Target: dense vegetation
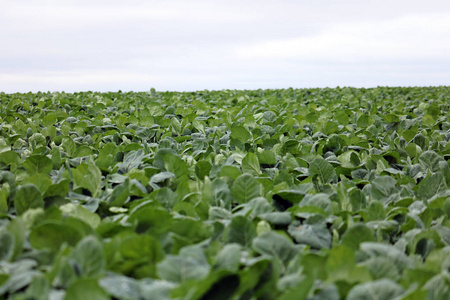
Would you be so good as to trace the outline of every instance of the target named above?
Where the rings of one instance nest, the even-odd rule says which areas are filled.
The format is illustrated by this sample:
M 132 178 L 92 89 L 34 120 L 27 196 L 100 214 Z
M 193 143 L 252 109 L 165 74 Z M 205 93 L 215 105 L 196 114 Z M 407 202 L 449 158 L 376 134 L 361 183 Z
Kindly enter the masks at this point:
M 118 93 L 56 93 L 0 94 L 0 299 L 228 299 L 391 300 L 450 299 L 450 87 L 412 88 L 378 88 L 370 89 L 353 88 L 238 91 L 233 90 L 186 93 L 166 92 Z

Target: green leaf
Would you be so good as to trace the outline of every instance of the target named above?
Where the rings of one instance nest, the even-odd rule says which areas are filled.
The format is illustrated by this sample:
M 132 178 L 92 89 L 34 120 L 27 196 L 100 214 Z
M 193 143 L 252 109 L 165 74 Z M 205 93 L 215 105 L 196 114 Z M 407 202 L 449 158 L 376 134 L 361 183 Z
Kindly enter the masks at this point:
M 199 179 L 204 179 L 205 176 L 209 176 L 212 168 L 212 166 L 210 162 L 205 160 L 202 160 L 198 161 L 195 167 L 195 172 Z
M 8 283 L 8 281 L 10 277 L 10 275 L 8 274 L 0 273 L 0 286 L 4 286 L 7 281 Z
M 0 141 L 0 152 L 6 152 L 11 150 L 10 144 L 9 146 L 7 142 L 4 138 L 1 138 Z
M 436 122 L 432 116 L 428 114 L 425 114 L 422 118 L 422 123 L 425 125 L 429 126 L 433 126 L 435 123 Z
M 433 299 L 440 300 L 449 299 L 450 295 L 450 281 L 447 275 L 442 274 L 438 274 L 432 278 L 426 283 L 424 287 L 428 290 L 428 298 L 426 299 Z
M 398 116 L 394 114 L 389 113 L 383 116 L 386 122 L 387 123 L 391 123 L 400 122 L 400 120 Z
M 319 289 L 316 289 L 315 292 L 314 297 L 310 298 L 310 300 L 338 300 L 340 299 L 339 292 L 338 288 L 333 284 L 329 285 L 326 285 Z
M 178 156 L 171 153 L 169 153 L 164 156 L 164 165 L 166 170 L 171 173 L 175 174 L 177 182 L 176 185 L 179 182 L 188 180 L 189 176 L 189 170 L 185 161 L 183 160 Z
M 96 277 L 101 275 L 105 270 L 106 261 L 103 252 L 103 247 L 99 240 L 92 236 L 87 236 L 80 241 L 77 245 L 73 251 L 72 255 L 78 266 L 82 275 L 90 277 Z
M 211 220 L 221 220 L 225 219 L 226 220 L 230 220 L 232 217 L 232 215 L 230 211 L 224 208 L 211 206 L 213 207 L 210 207 L 208 213 L 210 221 Z
M 370 119 L 369 115 L 363 114 L 358 118 L 358 119 L 356 123 L 357 127 L 360 128 L 367 128 L 370 124 Z
M 338 109 L 334 111 L 335 120 L 336 119 L 339 123 L 339 124 L 343 125 L 347 125 L 349 123 L 349 119 L 348 115 L 346 111 L 342 109 Z
M 177 196 L 177 193 L 173 192 L 170 188 L 164 187 L 163 188 L 156 190 L 152 193 L 152 197 L 153 195 L 155 200 L 156 200 L 167 209 L 171 209 L 177 204 L 179 200 Z
M 44 249 L 48 248 L 54 251 L 57 251 L 63 243 L 67 243 L 72 246 L 75 246 L 82 237 L 82 232 L 78 229 L 72 226 L 62 223 L 64 222 L 53 220 L 55 221 L 47 221 L 44 223 L 35 227 L 31 230 L 29 239 L 32 246 L 37 249 Z
M 436 172 L 440 170 L 439 163 L 444 160 L 444 158 L 436 153 L 436 152 L 432 150 L 429 150 L 422 153 L 419 158 L 420 163 L 423 165 L 424 169 L 429 169 L 433 172 Z
M 55 113 L 47 113 L 43 119 L 42 118 L 42 123 L 44 127 L 50 126 L 56 123 L 57 121 L 57 117 Z
M 335 133 L 339 131 L 338 125 L 337 123 L 332 121 L 329 121 L 325 123 L 323 128 L 324 132 L 327 135 L 331 135 L 329 134 Z
M 272 123 L 276 121 L 277 117 L 277 115 L 272 111 L 265 111 L 263 114 L 262 119 L 262 121 L 264 124 L 268 123 Z
M 153 165 L 158 169 L 162 170 L 160 171 L 165 171 L 164 164 L 164 157 L 168 154 L 175 154 L 177 153 L 173 150 L 169 148 L 160 148 L 156 153 L 154 157 Z
M 228 207 L 228 209 L 231 205 L 232 199 L 230 190 L 228 186 L 225 182 L 218 178 L 215 178 L 211 183 L 211 199 L 210 201 L 211 205 L 215 206 Z
M 277 163 L 278 162 L 276 156 L 274 152 L 270 150 L 264 150 L 261 152 L 257 152 L 257 157 L 261 166 L 266 167 L 274 167 Z
M 317 177 L 322 184 L 330 183 L 335 178 L 336 174 L 336 173 L 333 167 L 329 162 L 324 159 L 320 157 L 316 158 L 310 163 L 309 168 L 309 173 L 311 177 L 313 177 L 317 176 Z
M 0 162 L 1 162 L 7 165 L 19 165 L 20 161 L 20 157 L 18 153 L 15 151 L 11 150 L 9 151 L 1 152 L 0 155 Z
M 222 271 L 213 273 L 192 288 L 192 284 L 186 284 L 185 287 L 190 290 L 195 290 L 194 299 L 212 299 L 225 300 L 232 299 L 240 284 L 240 279 L 238 275 L 232 274 L 228 274 Z M 178 293 L 173 293 L 173 296 L 181 296 L 186 294 L 186 292 L 177 291 Z M 196 298 L 201 296 L 201 298 Z
M 153 237 L 148 235 L 137 235 L 133 234 L 128 236 L 124 238 L 118 250 L 120 252 L 121 256 L 127 259 L 140 260 L 145 259 L 149 263 L 155 263 L 161 260 L 164 255 L 163 250 L 159 241 Z
M 400 279 L 400 275 L 399 270 L 396 265 L 392 263 L 392 262 L 389 258 L 381 257 L 374 257 L 367 260 L 362 263 L 368 269 L 370 273 L 372 278 L 376 280 L 378 279 L 387 278 L 396 281 Z
M 123 162 L 119 164 L 118 174 L 124 174 L 128 173 L 131 169 L 137 168 L 141 165 L 142 161 L 143 158 L 145 154 L 143 150 L 141 149 L 137 149 L 139 150 L 134 150 L 127 153 L 124 158 Z
M 235 216 L 231 221 L 228 227 L 227 232 L 227 243 L 237 243 L 245 247 L 249 247 L 251 244 L 253 239 L 256 235 L 256 225 L 252 221 L 248 219 L 243 216 Z
M 100 287 L 98 283 L 90 278 L 78 278 L 68 287 L 66 293 L 65 300 L 84 300 L 88 299 L 105 300 L 109 300 L 110 298 L 103 288 Z
M 347 229 L 342 236 L 341 243 L 346 246 L 355 251 L 359 249 L 359 245 L 364 242 L 374 242 L 375 238 L 372 230 L 362 223 L 356 223 Z
M 118 299 L 140 299 L 141 295 L 139 282 L 136 279 L 121 275 L 113 274 L 109 274 L 99 280 L 99 284 L 104 290 L 108 292 L 108 294 Z
M 9 209 L 8 204 L 8 197 L 9 189 L 5 186 L 0 189 L 0 214 L 5 214 L 7 213 Z
M 58 197 L 56 196 L 64 197 L 69 193 L 70 189 L 70 180 L 68 179 L 63 179 L 59 181 L 59 182 L 51 184 L 46 190 L 44 196 L 44 198 L 53 197 Z
M 345 168 L 350 168 L 350 169 L 359 167 L 361 163 L 361 161 L 357 152 L 355 151 L 347 151 L 339 155 L 338 159 L 341 163 L 341 166 Z
M 23 214 L 27 210 L 31 208 L 44 208 L 44 203 L 42 195 L 38 188 L 32 184 L 27 184 L 19 187 L 15 196 L 14 203 L 15 208 L 18 215 Z
M 319 225 L 301 224 L 294 222 L 288 227 L 288 232 L 294 239 L 297 243 L 302 244 L 310 245 L 312 248 L 321 249 L 323 248 L 328 249 L 331 247 L 332 237 L 328 229 L 325 227 Z
M 148 232 L 153 233 L 161 233 L 167 231 L 171 226 L 173 221 L 170 213 L 163 209 L 159 209 L 148 206 L 140 207 L 134 209 L 131 213 L 128 220 L 129 223 L 134 224 L 138 233 Z
M 242 126 L 233 126 L 231 129 L 231 138 L 237 139 L 243 143 L 247 142 L 252 136 L 250 132 Z
M 309 299 L 307 297 L 314 283 L 314 278 L 311 276 L 303 276 L 301 277 L 300 278 L 300 282 L 294 287 L 285 291 L 283 291 L 284 293 L 279 297 L 277 297 L 277 299 L 282 300 L 302 300 Z
M 368 219 L 371 220 L 375 221 L 376 220 L 384 220 L 384 219 L 386 215 L 385 209 L 383 203 L 380 201 L 375 200 L 371 202 L 367 210 L 368 214 Z
M 370 257 L 384 257 L 390 259 L 393 264 L 394 264 L 401 270 L 411 265 L 411 262 L 405 253 L 404 253 L 395 247 L 391 245 L 387 245 L 379 243 L 371 242 L 364 242 L 360 244 L 360 250 L 364 253 Z
M 389 176 L 382 176 L 375 178 L 372 182 L 372 186 L 371 193 L 372 197 L 376 200 L 384 200 L 390 196 L 395 192 L 395 188 L 396 180 L 393 178 Z
M 329 196 L 327 194 L 323 193 L 319 193 L 314 195 L 308 194 L 307 194 L 299 204 L 300 207 L 311 206 L 320 208 L 328 214 L 332 214 L 332 203 Z
M 165 171 L 166 172 L 161 172 L 154 175 L 150 178 L 150 182 L 149 183 L 151 187 L 155 190 L 160 189 L 160 187 L 157 183 L 161 184 L 165 182 L 167 180 L 173 178 L 175 178 L 175 174 Z
M 31 155 L 33 156 L 29 156 L 24 162 L 23 165 L 29 174 L 40 173 L 45 174 L 49 174 L 50 172 L 53 168 L 53 163 L 51 159 L 44 155 Z
M 417 194 L 420 199 L 429 199 L 431 198 L 440 192 L 442 192 L 448 189 L 445 178 L 441 172 L 439 172 L 426 176 L 417 186 L 413 187 Z
M 129 199 L 130 193 L 130 179 L 126 177 L 125 181 L 116 186 L 110 196 L 107 202 L 110 206 L 120 207 L 124 205 Z
M 5 295 L 5 293 L 9 293 L 9 295 L 14 295 L 20 290 L 28 286 L 32 281 L 33 277 L 41 275 L 41 273 L 35 270 L 37 264 L 35 260 L 25 258 L 7 265 L 8 269 L 7 269 L 9 277 L 3 276 L 2 275 L 3 279 L 0 276 L 0 280 L 5 280 L 6 278 L 6 282 L 2 285 L 0 285 L 0 295 Z
M 101 169 L 107 170 L 113 166 L 115 162 L 114 160 L 114 156 L 115 156 L 118 150 L 117 146 L 113 143 L 108 143 L 103 146 L 99 151 L 98 155 L 95 161 L 95 164 Z M 52 159 L 53 161 L 53 157 L 52 155 Z M 54 163 L 55 165 L 55 160 Z
M 285 227 L 289 225 L 292 221 L 292 217 L 290 212 L 270 212 L 266 213 L 258 214 L 258 217 L 266 221 L 272 225 L 276 227 Z
M 32 298 L 38 300 L 44 300 L 48 299 L 49 296 L 50 286 L 48 279 L 43 275 L 36 275 L 38 276 L 34 276 L 31 283 L 27 289 L 25 295 L 30 298 Z
M 169 255 L 162 261 L 157 265 L 158 273 L 160 278 L 174 282 L 181 282 L 189 280 L 197 280 L 205 278 L 208 275 L 210 267 L 206 261 L 200 260 L 190 256 L 182 256 L 180 252 L 180 256 Z
M 36 186 L 41 192 L 43 194 L 45 194 L 47 190 L 52 184 L 52 182 L 49 176 L 44 175 L 36 173 L 34 173 L 34 174 L 30 176 L 23 181 L 22 180 L 22 184 L 32 184 Z
M 0 231 L 0 261 L 8 261 L 13 257 L 14 251 L 14 243 L 15 245 L 14 237 L 12 234 L 7 231 Z
M 231 243 L 233 244 L 227 244 L 220 250 L 215 259 L 213 267 L 216 270 L 227 270 L 233 272 L 237 272 L 239 268 L 241 257 L 241 246 L 238 244 Z
M 450 198 L 447 198 L 444 203 L 443 207 L 443 211 L 444 211 L 448 218 L 450 218 Z
M 328 273 L 331 280 L 336 281 L 338 280 L 351 281 L 354 279 L 350 277 L 352 270 L 356 267 L 355 253 L 351 248 L 341 245 L 333 248 L 328 252 L 328 258 L 326 267 Z
M 15 198 L 14 197 L 16 192 L 16 182 L 15 175 L 8 171 L 0 171 L 0 182 L 2 185 L 2 189 L 6 187 L 9 192 L 8 199 L 10 201 Z
M 90 191 L 93 197 L 98 197 L 101 191 L 101 185 L 102 177 L 100 169 L 91 161 L 87 162 L 89 163 L 84 163 L 80 164 L 77 168 L 72 171 L 73 175 L 74 182 L 77 187 L 81 187 L 86 189 Z
M 297 204 L 301 202 L 309 190 L 313 189 L 313 184 L 309 183 L 305 183 L 296 187 L 296 189 L 285 190 L 281 190 L 274 194 L 285 200 L 286 200 L 294 204 Z
M 348 189 L 348 194 L 350 203 L 354 212 L 366 207 L 367 203 L 366 202 L 366 197 L 362 191 L 356 187 L 355 187 Z
M 259 175 L 261 172 L 259 162 L 257 156 L 253 153 L 250 152 L 243 158 L 242 163 L 242 169 L 244 174 L 246 173 L 255 176 Z
M 391 300 L 402 295 L 404 291 L 402 287 L 393 281 L 388 279 L 381 279 L 381 280 L 359 284 L 355 286 L 350 290 L 346 299 L 349 300 Z
M 243 174 L 236 178 L 231 188 L 231 193 L 236 203 L 245 203 L 249 201 L 254 198 L 261 196 L 261 187 L 256 178 L 249 174 Z
M 172 290 L 177 286 L 175 283 L 164 280 L 156 280 L 146 279 L 148 280 L 143 280 L 139 282 L 139 288 L 142 295 L 142 299 L 147 300 L 151 300 L 155 299 L 162 300 L 167 300 L 174 299 L 170 295 Z
M 286 267 L 291 260 L 298 254 L 298 250 L 290 240 L 284 236 L 271 231 L 264 233 L 254 239 L 252 243 L 252 248 L 257 252 L 262 255 L 266 255 L 273 258 L 278 259 Z
M 6 228 L 7 228 L 8 232 L 14 236 L 14 251 L 13 258 L 14 258 L 20 255 L 23 251 L 23 246 L 27 236 L 26 228 L 24 222 L 21 218 L 15 218 L 10 222 Z
M 99 225 L 101 220 L 99 215 L 93 213 L 84 207 L 83 206 L 71 203 L 68 203 L 61 206 L 60 207 L 61 212 L 66 216 L 70 216 L 79 219 L 89 225 L 94 229 L 98 227 Z
M 241 171 L 235 166 L 227 165 L 223 165 L 220 171 L 220 177 L 229 177 L 233 180 L 234 180 L 241 175 L 242 175 Z

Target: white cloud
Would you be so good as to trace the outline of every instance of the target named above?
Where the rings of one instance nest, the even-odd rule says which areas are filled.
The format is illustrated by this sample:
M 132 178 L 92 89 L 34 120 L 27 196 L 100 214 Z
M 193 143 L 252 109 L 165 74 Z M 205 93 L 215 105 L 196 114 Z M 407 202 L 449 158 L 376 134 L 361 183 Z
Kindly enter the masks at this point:
M 136 4 L 123 2 L 119 5 L 99 4 L 95 2 L 83 4 L 79 2 L 63 1 L 48 1 L 44 3 L 37 1 L 23 5 L 22 1 L 14 2 L 6 7 L 6 12 L 3 16 L 3 23 L 8 22 L 10 29 L 23 29 L 27 30 L 31 28 L 43 30 L 48 29 L 85 29 L 91 26 L 100 27 L 106 27 L 117 23 L 126 25 L 130 23 L 134 24 L 139 23 L 144 25 L 153 22 L 174 22 L 178 23 L 188 21 L 215 23 L 232 22 L 255 20 L 258 16 L 250 12 L 236 11 L 224 5 L 218 5 L 213 2 L 204 3 L 185 1 L 173 1 L 169 2 L 161 1 L 142 1 Z
M 394 20 L 379 22 L 358 22 L 338 25 L 316 36 L 269 41 L 252 45 L 236 47 L 235 52 L 240 59 L 264 58 L 292 58 L 308 60 L 314 59 L 349 62 L 357 60 L 378 60 L 436 58 L 450 58 L 450 13 L 437 14 L 419 14 L 405 16 Z
M 321 0 L 313 1 L 291 0 L 165 0 L 64 0 L 36 0 L 0 1 L 0 91 L 57 90 L 147 90 L 150 86 L 158 89 L 181 90 L 234 88 L 261 88 L 351 85 L 357 86 L 449 84 L 450 72 L 450 1 L 434 0 L 424 1 L 388 0 L 343 1 Z

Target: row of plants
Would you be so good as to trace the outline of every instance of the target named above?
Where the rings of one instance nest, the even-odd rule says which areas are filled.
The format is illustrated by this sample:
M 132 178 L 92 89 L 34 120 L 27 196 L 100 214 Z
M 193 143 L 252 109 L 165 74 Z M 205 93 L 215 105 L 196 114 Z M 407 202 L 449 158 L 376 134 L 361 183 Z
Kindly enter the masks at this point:
M 234 90 L 187 92 L 109 92 L 0 94 L 0 299 L 228 299 L 389 300 L 450 299 L 450 87 L 298 89 L 240 91 Z

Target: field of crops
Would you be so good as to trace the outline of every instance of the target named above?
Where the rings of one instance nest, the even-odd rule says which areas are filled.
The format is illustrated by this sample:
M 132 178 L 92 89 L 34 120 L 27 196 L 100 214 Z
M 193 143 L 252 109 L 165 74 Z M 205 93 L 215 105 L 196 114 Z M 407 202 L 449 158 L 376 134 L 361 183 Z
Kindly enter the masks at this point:
M 107 93 L 56 93 L 0 94 L 0 299 L 65 299 L 69 300 L 110 299 L 167 299 L 394 300 L 450 300 L 450 87 L 398 88 L 377 88 L 369 89 L 340 88 L 332 89 L 287 89 L 283 90 L 175 92 Z

